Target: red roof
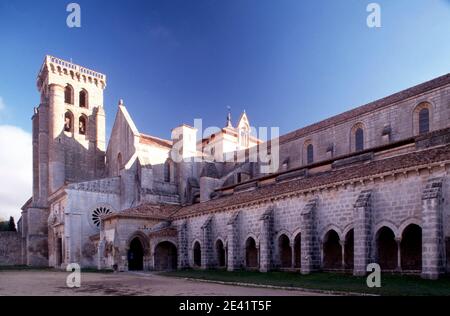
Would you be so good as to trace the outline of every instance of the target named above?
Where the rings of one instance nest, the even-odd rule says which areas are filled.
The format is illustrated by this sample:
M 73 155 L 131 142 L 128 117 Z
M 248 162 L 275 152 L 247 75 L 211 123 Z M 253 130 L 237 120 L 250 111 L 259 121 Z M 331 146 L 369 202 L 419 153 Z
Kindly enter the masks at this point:
M 140 135 L 139 142 L 143 144 L 154 145 L 161 147 L 165 147 L 170 148 L 172 147 L 172 141 L 167 140 L 163 139 L 157 137 L 144 134 L 141 133 Z
M 401 169 L 430 164 L 435 162 L 450 161 L 450 145 L 447 145 L 431 149 L 409 153 L 367 163 L 354 165 L 349 165 L 348 167 L 324 172 L 294 180 L 270 184 L 261 187 L 257 187 L 251 191 L 238 192 L 209 201 L 180 208 L 171 218 L 180 218 L 195 215 L 199 215 L 223 209 L 227 207 L 278 196 L 283 194 L 307 190 L 344 181 L 373 176 Z
M 161 219 L 163 220 L 168 218 L 181 207 L 177 205 L 163 204 L 159 204 L 147 203 L 131 208 L 118 212 L 113 213 L 106 216 L 105 215 L 105 219 L 117 217 L 147 218 Z

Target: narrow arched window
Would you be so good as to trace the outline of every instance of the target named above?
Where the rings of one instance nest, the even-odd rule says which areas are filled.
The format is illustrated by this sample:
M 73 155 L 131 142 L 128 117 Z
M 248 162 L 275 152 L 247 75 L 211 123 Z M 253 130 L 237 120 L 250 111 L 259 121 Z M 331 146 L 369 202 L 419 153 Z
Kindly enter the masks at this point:
M 82 107 L 88 107 L 88 95 L 87 91 L 83 89 L 83 90 L 80 91 L 79 96 L 79 106 Z
M 362 151 L 364 148 L 364 132 L 362 128 L 358 128 L 355 132 L 355 151 Z
M 247 129 L 248 128 L 242 128 L 240 132 L 240 143 L 242 147 L 248 147 L 249 145 L 249 133 Z
M 120 169 L 122 168 L 122 156 L 120 152 L 117 157 L 117 175 L 121 174 L 120 173 Z
M 67 111 L 65 114 L 64 125 L 64 131 L 68 132 L 72 132 L 73 130 L 73 116 L 71 112 Z
M 171 175 L 170 172 L 170 165 L 169 161 L 166 161 L 164 165 L 164 181 L 166 182 L 170 182 Z
M 86 135 L 87 120 L 85 116 L 81 116 L 79 119 L 79 134 L 84 135 Z
M 428 108 L 424 108 L 419 111 L 419 134 L 429 133 L 429 112 Z
M 314 151 L 312 143 L 311 145 L 310 143 L 307 147 L 307 164 L 310 164 L 314 162 L 314 154 L 313 150 Z
M 73 87 L 72 89 L 71 85 L 66 85 L 64 92 L 64 95 L 65 103 L 69 104 L 73 104 Z

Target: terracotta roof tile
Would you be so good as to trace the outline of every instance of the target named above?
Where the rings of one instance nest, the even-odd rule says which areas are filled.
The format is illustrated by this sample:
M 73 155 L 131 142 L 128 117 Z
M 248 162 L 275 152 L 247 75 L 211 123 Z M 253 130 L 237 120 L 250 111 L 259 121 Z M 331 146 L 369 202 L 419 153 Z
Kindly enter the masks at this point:
M 105 216 L 105 219 L 109 218 L 120 217 L 134 217 L 132 218 L 139 217 L 146 218 L 165 219 L 169 219 L 170 215 L 174 214 L 181 206 L 176 205 L 164 204 L 159 204 L 147 203 L 141 205 L 118 212 L 113 213 L 109 215 Z
M 159 138 L 154 136 L 143 134 L 141 133 L 140 135 L 139 142 L 143 144 L 146 144 L 159 146 L 171 148 L 172 146 L 172 141 L 167 140 Z
M 289 181 L 272 184 L 257 188 L 251 191 L 236 193 L 213 200 L 180 208 L 172 217 L 175 218 L 181 218 L 186 216 L 203 214 L 231 206 L 254 201 L 259 199 L 278 196 L 287 193 L 309 189 L 338 182 L 390 172 L 399 169 L 429 164 L 435 162 L 450 160 L 450 145 L 446 145 L 441 147 L 405 154 L 372 162 L 329 171 L 307 177 Z

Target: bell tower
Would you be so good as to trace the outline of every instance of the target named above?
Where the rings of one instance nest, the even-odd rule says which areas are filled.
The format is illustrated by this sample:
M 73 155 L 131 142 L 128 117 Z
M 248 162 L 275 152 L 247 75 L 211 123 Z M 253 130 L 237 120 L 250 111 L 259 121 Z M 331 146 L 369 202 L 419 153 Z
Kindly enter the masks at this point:
M 34 178 L 33 189 L 33 201 L 37 206 L 47 207 L 47 197 L 67 183 L 85 181 L 104 176 L 105 142 L 105 114 L 103 104 L 103 92 L 106 86 L 106 76 L 100 73 L 61 59 L 46 55 L 37 79 L 37 86 L 41 96 L 40 104 L 36 110 L 33 119 L 33 168 Z
M 22 249 L 27 249 L 23 254 L 23 262 L 28 265 L 35 266 L 48 266 L 48 234 L 49 198 L 67 183 L 91 180 L 104 176 L 105 168 L 105 114 L 103 104 L 103 92 L 106 86 L 106 76 L 100 73 L 52 56 L 46 56 L 37 78 L 37 87 L 40 94 L 40 105 L 35 108 L 32 118 L 33 170 L 33 197 L 22 207 Z

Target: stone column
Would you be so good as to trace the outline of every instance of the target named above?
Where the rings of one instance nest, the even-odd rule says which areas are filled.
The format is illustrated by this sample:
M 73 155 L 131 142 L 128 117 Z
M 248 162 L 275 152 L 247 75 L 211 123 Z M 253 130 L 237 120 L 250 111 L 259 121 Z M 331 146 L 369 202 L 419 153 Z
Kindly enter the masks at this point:
M 100 237 L 101 238 L 98 245 L 97 252 L 97 269 L 100 270 L 105 268 L 104 260 L 105 244 L 106 244 L 105 240 Z
M 201 228 L 202 232 L 202 241 L 201 246 L 202 244 L 201 255 L 202 269 L 207 269 L 212 267 L 213 265 L 213 252 L 212 229 L 212 216 L 209 216 Z
M 345 267 L 345 240 L 340 240 L 339 242 L 341 246 L 341 267 L 344 271 Z
M 240 258 L 240 248 L 239 241 L 240 243 L 239 234 L 239 212 L 234 212 L 236 213 L 232 214 L 227 224 L 228 253 L 227 260 L 227 271 L 233 271 L 239 269 L 241 265 L 242 260 Z
M 442 178 L 429 179 L 422 195 L 422 270 L 421 277 L 427 279 L 437 279 L 445 270 L 445 244 L 443 228 L 443 216 L 442 203 L 443 199 L 442 194 Z
M 177 263 L 178 269 L 184 269 L 189 267 L 188 249 L 187 228 L 187 222 L 183 221 L 178 228 L 178 261 Z
M 371 248 L 371 190 L 365 190 L 361 191 L 354 206 L 354 269 L 353 274 L 356 276 L 362 276 L 366 275 L 366 268 L 369 263 Z
M 395 241 L 397 245 L 397 265 L 396 270 L 397 272 L 401 272 L 402 271 L 401 258 L 401 237 L 397 237 L 396 239 L 395 237 Z
M 266 210 L 262 216 L 260 217 L 261 225 L 260 241 L 260 245 L 258 253 L 260 259 L 259 262 L 259 268 L 260 272 L 266 272 L 270 270 L 271 266 L 272 245 L 273 233 L 273 206 Z
M 50 141 L 49 130 L 49 108 L 48 104 L 40 104 L 38 112 L 38 123 L 39 123 L 37 140 L 38 144 L 37 155 L 37 164 L 38 170 L 35 170 L 38 174 L 32 179 L 38 181 L 38 193 L 37 197 L 33 199 L 33 205 L 43 208 L 48 206 L 49 186 L 49 145 Z
M 301 230 L 302 234 L 301 241 L 301 274 L 308 274 L 319 269 L 320 265 L 320 251 L 316 229 L 315 216 L 315 212 L 317 207 L 318 201 L 317 197 L 309 201 L 301 212 Z
M 290 240 L 291 256 L 291 268 L 294 269 L 295 267 L 295 243 L 294 239 L 292 240 Z
M 64 87 L 57 84 L 51 84 L 49 87 L 49 133 L 50 138 L 49 143 L 49 180 L 50 194 L 54 192 L 62 186 L 64 185 L 65 179 L 65 163 L 64 148 L 60 141 L 64 128 L 64 117 L 65 113 L 64 104 Z

